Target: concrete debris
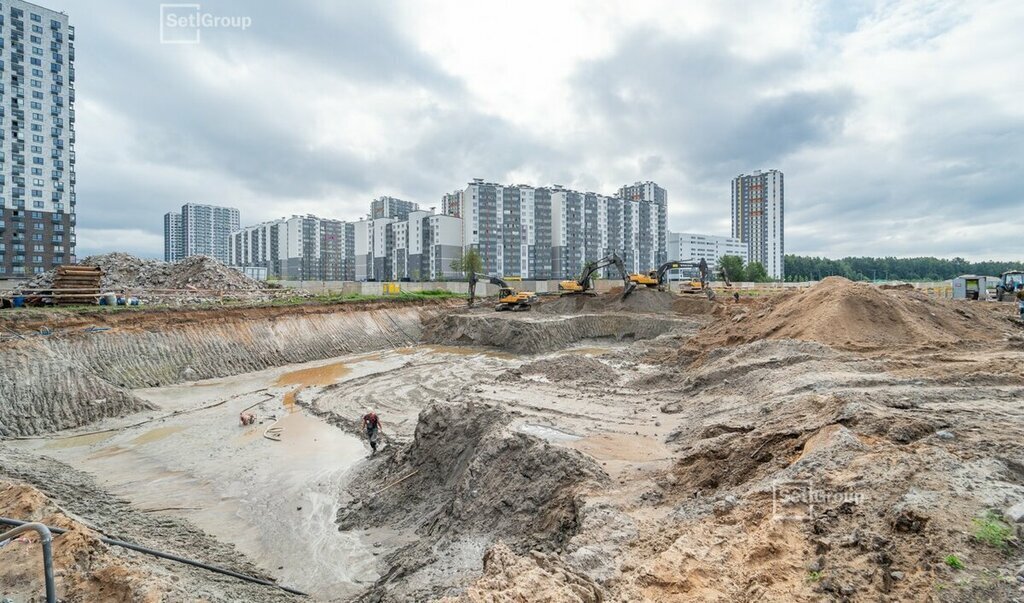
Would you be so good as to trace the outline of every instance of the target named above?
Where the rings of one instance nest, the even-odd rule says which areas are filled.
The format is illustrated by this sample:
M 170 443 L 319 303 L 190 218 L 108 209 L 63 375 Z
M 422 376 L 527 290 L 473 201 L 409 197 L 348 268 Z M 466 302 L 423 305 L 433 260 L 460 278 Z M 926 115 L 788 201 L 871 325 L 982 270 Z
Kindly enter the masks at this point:
M 121 252 L 87 257 L 81 261 L 80 265 L 101 267 L 103 274 L 101 285 L 102 290 L 116 292 L 127 289 L 145 301 L 154 290 L 165 289 L 190 290 L 195 293 L 180 292 L 179 297 L 187 301 L 201 301 L 218 298 L 215 292 L 222 291 L 234 293 L 256 293 L 267 288 L 267 283 L 253 279 L 211 257 L 202 255 L 192 256 L 176 262 L 167 262 L 141 258 Z M 56 269 L 37 275 L 24 286 L 29 289 L 46 289 L 53 286 L 56 275 Z

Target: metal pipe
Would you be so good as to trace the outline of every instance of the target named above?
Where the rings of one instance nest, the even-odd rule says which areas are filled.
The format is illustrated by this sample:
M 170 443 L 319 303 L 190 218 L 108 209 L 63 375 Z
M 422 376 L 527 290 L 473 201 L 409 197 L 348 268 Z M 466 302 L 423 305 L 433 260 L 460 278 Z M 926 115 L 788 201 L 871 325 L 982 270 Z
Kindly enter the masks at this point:
M 47 603 L 56 603 L 56 591 L 54 579 L 52 556 L 52 536 L 51 531 L 46 525 L 36 522 L 21 522 L 12 530 L 0 535 L 0 542 L 11 539 L 25 532 L 34 531 L 39 534 L 42 546 L 46 595 Z
M 135 544 L 111 538 L 100 536 L 101 542 L 110 545 L 117 546 L 143 553 L 189 565 L 257 584 L 278 588 L 289 593 L 308 597 L 307 593 L 263 579 L 243 574 L 224 568 L 185 558 L 172 554 L 159 551 Z M 29 525 L 25 522 L 0 516 L 0 523 L 15 526 Z M 64 534 L 67 530 L 55 527 L 49 527 L 49 530 L 58 535 Z M 44 550 L 49 551 L 49 541 L 48 539 Z M 51 569 L 50 579 L 52 582 L 52 567 Z M 36 524 L 46 528 L 42 524 Z

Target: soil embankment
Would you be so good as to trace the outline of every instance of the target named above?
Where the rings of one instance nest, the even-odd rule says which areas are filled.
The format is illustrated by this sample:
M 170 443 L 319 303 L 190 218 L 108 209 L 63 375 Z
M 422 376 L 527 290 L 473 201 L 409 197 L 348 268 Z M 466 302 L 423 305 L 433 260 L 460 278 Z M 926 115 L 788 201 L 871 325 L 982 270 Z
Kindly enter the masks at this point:
M 8 361 L 0 369 L 0 436 L 28 435 L 80 426 L 101 418 L 119 416 L 149 407 L 127 390 L 219 377 L 353 353 L 407 346 L 420 341 L 423 318 L 450 306 L 450 302 L 439 304 L 368 304 L 361 306 L 312 306 L 293 308 L 212 309 L 183 312 L 121 312 L 100 316 L 70 316 L 43 329 L 26 318 L 10 326 L 23 337 L 0 344 Z
M 374 586 L 370 600 L 383 601 L 428 600 L 456 592 L 479 574 L 485 550 L 499 540 L 515 552 L 560 551 L 579 528 L 578 495 L 607 483 L 608 478 L 593 460 L 575 451 L 553 446 L 540 439 L 510 430 L 511 416 L 502 408 L 470 402 L 430 405 L 420 414 L 413 441 L 368 464 L 354 483 L 381 485 L 376 490 L 359 487 L 352 489 L 353 501 L 339 512 L 340 528 L 385 527 L 408 530 L 415 534 L 413 542 L 388 556 L 389 572 Z

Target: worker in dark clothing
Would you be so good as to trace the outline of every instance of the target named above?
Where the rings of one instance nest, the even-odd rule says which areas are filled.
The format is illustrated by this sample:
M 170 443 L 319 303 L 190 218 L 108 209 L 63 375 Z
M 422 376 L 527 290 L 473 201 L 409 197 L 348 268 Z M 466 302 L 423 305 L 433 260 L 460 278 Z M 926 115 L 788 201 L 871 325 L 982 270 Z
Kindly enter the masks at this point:
M 362 429 L 366 432 L 372 451 L 371 456 L 377 451 L 378 441 L 379 441 L 378 437 L 381 425 L 378 417 L 374 412 L 370 411 L 362 417 Z
M 1016 297 L 1018 304 L 1019 315 L 1022 321 L 1024 318 L 1024 283 L 1018 283 L 1016 289 Z

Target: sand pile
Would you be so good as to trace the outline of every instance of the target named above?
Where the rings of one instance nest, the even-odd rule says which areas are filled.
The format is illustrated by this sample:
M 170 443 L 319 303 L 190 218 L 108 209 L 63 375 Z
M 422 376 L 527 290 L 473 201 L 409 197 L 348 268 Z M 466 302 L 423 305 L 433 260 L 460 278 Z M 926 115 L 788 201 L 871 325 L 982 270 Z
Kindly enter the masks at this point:
M 104 273 L 102 287 L 109 290 L 126 289 L 210 289 L 236 291 L 257 291 L 266 287 L 266 283 L 252 279 L 208 256 L 194 256 L 172 263 L 140 258 L 121 252 L 86 257 L 80 264 L 101 267 Z M 47 288 L 53 284 L 55 269 L 38 276 L 28 283 L 28 288 Z
M 810 340 L 845 349 L 874 349 L 904 346 L 943 345 L 1001 337 L 1007 326 L 989 312 L 955 301 L 937 299 L 913 290 L 884 289 L 865 283 L 856 283 L 841 277 L 829 277 L 807 290 L 790 292 L 767 299 L 757 304 L 729 309 L 734 315 L 708 327 L 698 343 L 706 348 L 748 342 L 764 338 Z
M 53 554 L 56 587 L 62 601 L 153 601 L 188 600 L 188 594 L 173 584 L 169 577 L 157 575 L 146 567 L 146 560 L 109 547 L 100 541 L 97 534 L 65 515 L 41 492 L 27 485 L 0 482 L 0 508 L 5 516 L 13 516 L 24 521 L 40 521 L 48 525 L 68 529 L 67 533 L 53 537 Z M 35 600 L 44 590 L 40 566 L 40 548 L 37 535 L 32 531 L 5 545 L 1 549 L 4 561 L 0 573 L 0 592 L 19 601 Z M 0 526 L 0 531 L 6 531 L 10 526 Z
M 504 544 L 499 543 L 486 552 L 484 559 L 484 575 L 458 598 L 445 598 L 438 603 L 488 603 L 496 601 L 544 601 L 548 603 L 599 603 L 604 600 L 602 589 L 595 582 L 568 569 L 558 556 L 534 551 L 528 555 L 518 556 Z
M 621 298 L 622 288 L 620 287 L 599 295 L 566 295 L 543 301 L 535 306 L 536 311 L 547 314 L 569 314 L 618 312 L 641 313 L 676 313 L 686 315 L 711 314 L 715 305 L 703 296 L 683 296 L 647 288 L 637 288 L 626 299 Z

